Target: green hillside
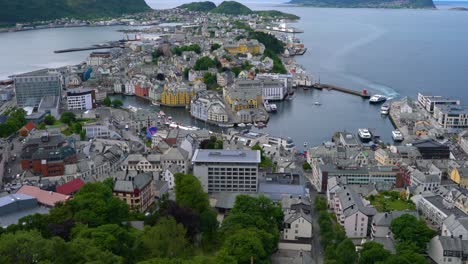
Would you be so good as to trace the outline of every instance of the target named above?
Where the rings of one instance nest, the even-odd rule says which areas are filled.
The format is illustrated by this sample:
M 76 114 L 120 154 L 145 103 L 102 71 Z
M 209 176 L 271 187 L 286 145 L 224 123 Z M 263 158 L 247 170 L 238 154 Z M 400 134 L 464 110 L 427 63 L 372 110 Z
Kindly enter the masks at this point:
M 333 7 L 356 8 L 436 8 L 432 0 L 292 0 L 288 3 L 308 6 L 325 7 Z
M 218 7 L 212 2 L 206 1 L 204 2 L 194 2 L 182 5 L 178 7 L 192 11 L 212 12 L 213 13 L 233 15 L 242 15 L 257 14 L 261 16 L 272 18 L 284 18 L 298 21 L 299 17 L 295 15 L 281 12 L 276 10 L 270 10 L 254 11 L 242 4 L 235 1 L 226 1 L 222 2 Z
M 207 1 L 203 2 L 191 2 L 193 3 L 184 4 L 178 7 L 179 8 L 188 9 L 186 10 L 193 11 L 198 11 L 207 12 L 212 10 L 216 8 L 216 6 L 213 2 Z
M 151 10 L 144 0 L 0 0 L 0 23 L 5 23 L 28 22 L 43 20 L 48 20 L 66 17 L 86 18 L 109 17 Z

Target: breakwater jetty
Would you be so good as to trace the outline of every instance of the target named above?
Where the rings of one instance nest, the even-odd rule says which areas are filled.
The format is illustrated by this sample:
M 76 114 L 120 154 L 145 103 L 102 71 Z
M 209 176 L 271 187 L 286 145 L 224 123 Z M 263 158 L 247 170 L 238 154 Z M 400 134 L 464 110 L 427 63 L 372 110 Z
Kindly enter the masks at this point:
M 342 87 L 330 84 L 315 84 L 314 83 L 313 88 L 323 90 L 321 89 L 333 90 L 349 94 L 359 96 L 365 99 L 368 99 L 372 96 L 366 92 L 368 91 L 366 90 L 358 91 L 347 88 Z

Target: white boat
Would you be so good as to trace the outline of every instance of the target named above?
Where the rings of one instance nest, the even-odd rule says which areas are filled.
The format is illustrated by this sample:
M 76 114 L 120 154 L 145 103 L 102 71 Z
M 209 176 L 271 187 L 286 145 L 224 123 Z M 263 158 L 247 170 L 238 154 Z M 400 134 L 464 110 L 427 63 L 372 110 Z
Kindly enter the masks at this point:
M 390 109 L 390 105 L 387 103 L 383 104 L 381 107 L 381 111 L 387 111 L 387 113 Z
M 320 106 L 322 104 L 319 102 L 315 102 L 314 105 Z
M 398 130 L 394 130 L 393 132 L 392 130 L 392 137 L 394 141 L 403 141 L 404 139 L 404 137 L 402 133 Z
M 252 126 L 252 123 L 247 123 L 246 126 L 250 126 L 248 127 Z
M 234 127 L 234 124 L 228 124 L 230 123 L 223 124 L 225 123 L 221 123 L 217 125 L 220 127 L 224 127 L 229 128 Z
M 388 115 L 389 113 L 389 111 L 387 110 L 382 110 L 379 112 L 383 115 Z
M 242 123 L 238 124 L 237 126 L 242 128 L 246 127 L 246 124 Z
M 369 101 L 372 105 L 373 102 L 374 104 L 379 103 L 385 102 L 388 99 L 385 96 L 381 95 L 376 94 L 378 95 L 373 95 L 369 100 Z
M 277 107 L 276 104 L 271 104 L 270 106 L 271 112 L 276 112 L 277 111 Z
M 372 138 L 372 136 L 369 130 L 365 128 L 360 128 L 362 129 L 358 129 L 358 134 L 359 138 L 363 141 L 370 141 Z
M 156 101 L 152 101 L 151 103 L 153 104 L 151 105 L 160 106 L 160 103 Z

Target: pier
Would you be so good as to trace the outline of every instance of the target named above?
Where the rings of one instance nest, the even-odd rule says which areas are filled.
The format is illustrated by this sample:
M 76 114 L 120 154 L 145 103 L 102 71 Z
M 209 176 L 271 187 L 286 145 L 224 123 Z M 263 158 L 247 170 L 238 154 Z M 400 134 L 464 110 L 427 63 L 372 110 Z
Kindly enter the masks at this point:
M 119 44 L 110 44 L 108 45 L 97 45 L 89 47 L 77 48 L 73 48 L 61 50 L 57 50 L 53 52 L 55 53 L 64 53 L 81 51 L 94 50 L 104 49 L 119 48 L 123 48 L 123 46 Z
M 371 96 L 367 92 L 363 91 L 358 91 L 342 87 L 334 85 L 328 84 L 314 84 L 314 88 L 322 90 L 323 89 L 331 90 L 335 90 L 341 92 L 353 95 L 359 96 L 365 99 L 369 99 Z

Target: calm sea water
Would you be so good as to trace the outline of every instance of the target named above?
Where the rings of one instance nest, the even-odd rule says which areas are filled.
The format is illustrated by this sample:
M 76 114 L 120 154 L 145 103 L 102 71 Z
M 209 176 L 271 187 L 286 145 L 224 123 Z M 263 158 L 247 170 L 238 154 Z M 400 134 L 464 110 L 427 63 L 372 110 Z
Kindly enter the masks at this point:
M 374 93 L 381 93 L 390 97 L 415 96 L 419 92 L 445 95 L 459 98 L 464 102 L 468 102 L 468 54 L 467 50 L 468 44 L 468 12 L 446 10 L 453 6 L 467 6 L 461 3 L 440 6 L 444 10 L 394 10 L 360 9 L 309 8 L 285 6 L 278 1 L 242 1 L 253 9 L 275 9 L 299 15 L 302 19 L 296 25 L 306 31 L 299 36 L 309 49 L 306 55 L 297 58 L 298 62 L 324 83 L 331 83 L 355 89 L 367 89 Z M 291 136 L 299 146 L 305 142 L 317 144 L 329 139 L 334 131 L 345 129 L 355 131 L 361 127 L 374 128 L 385 140 L 390 140 L 391 125 L 387 118 L 382 118 L 379 113 L 379 107 L 370 105 L 360 98 L 334 92 L 310 90 L 306 91 L 298 90 L 294 100 L 278 103 L 278 113 L 272 115 L 266 131 L 281 136 Z M 45 67 L 58 66 L 83 61 L 88 52 L 61 54 L 53 54 L 53 50 L 64 48 L 84 46 L 122 38 L 122 33 L 116 32 L 120 27 L 56 29 L 0 34 L 0 77 L 5 77 L 10 74 Z M 172 8 L 184 2 L 179 0 L 147 0 L 153 8 Z M 183 109 L 174 110 L 163 109 L 182 122 L 196 124 Z M 144 102 L 130 96 L 125 103 L 144 107 Z M 313 102 L 320 102 L 322 106 L 315 106 Z

